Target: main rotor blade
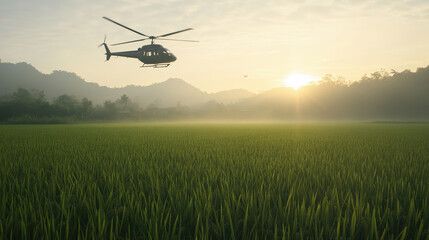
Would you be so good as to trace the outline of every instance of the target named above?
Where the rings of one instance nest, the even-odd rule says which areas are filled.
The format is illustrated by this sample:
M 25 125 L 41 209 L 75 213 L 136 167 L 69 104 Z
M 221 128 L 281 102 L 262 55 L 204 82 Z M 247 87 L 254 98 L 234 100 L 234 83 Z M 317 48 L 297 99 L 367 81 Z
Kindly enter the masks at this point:
M 186 31 L 193 30 L 193 28 L 188 28 L 183 30 L 182 30 L 170 33 L 169 33 L 162 35 L 156 36 L 159 37 L 164 37 L 168 36 L 182 32 Z
M 136 42 L 143 41 L 149 38 L 144 38 L 146 39 L 141 39 L 130 41 L 124 42 L 113 44 L 110 45 L 113 46 L 125 44 Z
M 160 38 L 156 38 L 159 40 L 163 40 L 176 41 L 191 42 L 198 42 L 200 41 L 190 40 L 186 40 L 178 39 L 174 39 Z
M 130 28 L 115 21 L 106 17 L 102 17 L 105 19 L 113 23 L 118 25 L 131 31 L 143 36 L 148 37 L 150 37 L 146 35 Z

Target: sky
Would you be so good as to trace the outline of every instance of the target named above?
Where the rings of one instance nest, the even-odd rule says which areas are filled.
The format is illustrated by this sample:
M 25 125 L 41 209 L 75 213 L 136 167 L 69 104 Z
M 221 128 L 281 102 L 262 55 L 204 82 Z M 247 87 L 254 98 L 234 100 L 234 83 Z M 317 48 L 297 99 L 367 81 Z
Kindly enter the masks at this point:
M 348 81 L 357 81 L 363 76 L 382 69 L 402 71 L 408 69 L 412 70 L 429 65 L 429 0 L 246 0 L 162 0 L 96 0 L 92 1 L 80 0 L 61 1 L 47 0 L 0 0 L 0 58 L 2 62 L 28 62 L 47 75 L 56 69 L 73 72 L 87 81 L 110 87 L 123 87 L 127 85 L 148 85 L 164 81 L 170 78 L 179 78 L 208 93 L 240 88 L 258 92 L 285 85 L 285 80 L 297 75 L 317 79 L 327 74 L 344 77 Z M 159 35 L 187 28 L 195 29 L 172 36 L 172 38 L 198 40 L 198 43 L 189 42 L 155 41 L 173 52 L 178 59 L 168 67 L 163 69 L 141 68 L 142 63 L 137 59 L 113 57 L 105 63 L 104 48 L 98 46 L 107 34 L 107 43 L 112 44 L 141 38 L 142 37 L 103 19 L 103 15 L 147 35 Z M 142 42 L 110 47 L 111 52 L 135 50 L 148 42 Z

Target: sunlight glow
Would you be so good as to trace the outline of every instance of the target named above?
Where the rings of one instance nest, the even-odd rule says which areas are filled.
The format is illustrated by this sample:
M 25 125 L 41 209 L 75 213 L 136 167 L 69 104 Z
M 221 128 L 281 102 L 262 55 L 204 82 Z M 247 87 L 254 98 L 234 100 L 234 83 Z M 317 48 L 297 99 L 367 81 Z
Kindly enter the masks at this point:
M 297 90 L 300 88 L 304 86 L 311 85 L 309 84 L 314 83 L 320 80 L 319 78 L 311 75 L 295 72 L 290 74 L 284 79 L 282 81 L 286 87 L 289 87 L 295 89 L 293 90 Z

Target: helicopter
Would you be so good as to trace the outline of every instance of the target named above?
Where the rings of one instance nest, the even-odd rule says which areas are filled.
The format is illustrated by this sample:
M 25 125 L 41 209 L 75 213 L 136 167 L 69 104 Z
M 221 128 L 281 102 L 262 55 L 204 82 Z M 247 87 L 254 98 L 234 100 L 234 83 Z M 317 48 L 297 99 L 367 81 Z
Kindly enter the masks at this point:
M 171 62 L 176 61 L 176 56 L 166 48 L 159 44 L 154 44 L 154 39 L 163 40 L 177 41 L 192 42 L 198 42 L 198 41 L 191 40 L 171 39 L 163 38 L 175 34 L 191 30 L 194 30 L 191 28 L 189 28 L 157 36 L 149 36 L 130 28 L 115 21 L 106 17 L 102 17 L 105 19 L 113 23 L 133 32 L 145 37 L 145 38 L 124 42 L 113 44 L 110 45 L 113 46 L 125 44 L 142 41 L 150 39 L 152 44 L 144 45 L 141 47 L 134 51 L 112 52 L 109 49 L 106 43 L 106 35 L 104 41 L 100 46 L 104 46 L 105 48 L 106 61 L 108 61 L 111 56 L 117 56 L 131 58 L 136 58 L 143 63 L 142 67 L 164 68 L 169 66 Z

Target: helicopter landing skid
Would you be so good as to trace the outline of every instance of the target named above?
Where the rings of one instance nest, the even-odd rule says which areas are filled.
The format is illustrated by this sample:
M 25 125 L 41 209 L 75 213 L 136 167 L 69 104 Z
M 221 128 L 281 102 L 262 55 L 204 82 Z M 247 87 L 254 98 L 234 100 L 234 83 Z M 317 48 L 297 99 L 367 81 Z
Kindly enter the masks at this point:
M 165 68 L 169 66 L 171 64 L 143 64 L 141 67 L 141 68 L 146 67 L 161 68 Z

